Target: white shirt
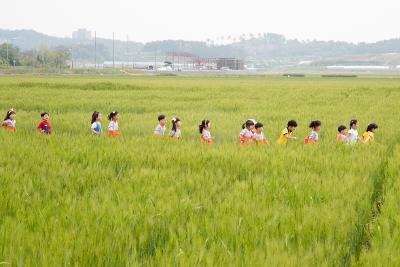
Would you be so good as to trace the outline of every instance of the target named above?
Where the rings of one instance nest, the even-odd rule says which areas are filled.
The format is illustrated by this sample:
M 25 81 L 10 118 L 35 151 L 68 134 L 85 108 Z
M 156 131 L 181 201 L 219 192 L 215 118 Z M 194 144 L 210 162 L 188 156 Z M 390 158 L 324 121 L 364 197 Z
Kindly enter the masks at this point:
M 108 128 L 109 131 L 118 131 L 119 129 L 118 122 L 112 121 L 110 121 Z
M 351 129 L 348 131 L 349 137 L 349 143 L 352 144 L 356 144 L 358 140 L 358 131 L 355 129 Z
M 253 135 L 255 140 L 258 141 L 263 141 L 265 138 L 263 132 L 259 133 L 261 134 L 255 133 Z
M 212 139 L 212 137 L 210 131 L 206 130 L 203 130 L 202 136 L 204 140 L 208 140 Z
M 318 141 L 319 137 L 318 132 L 317 132 L 313 130 L 309 136 L 309 139 L 316 141 Z
M 244 129 L 240 132 L 241 137 L 242 136 L 248 138 L 253 138 L 253 134 L 254 136 L 253 132 L 252 132 L 246 128 Z
M 7 125 L 9 127 L 15 127 L 16 125 L 16 121 L 14 120 L 8 119 L 3 122 L 3 123 Z
M 175 138 L 179 138 L 181 137 L 181 133 L 180 129 L 176 129 L 176 131 L 174 131 L 172 130 L 170 134 L 171 137 Z
M 92 123 L 91 128 L 91 129 L 97 133 L 101 133 L 102 131 L 101 123 L 100 122 L 96 122 L 96 121 Z
M 163 136 L 165 134 L 166 126 L 157 125 L 157 126 L 154 131 L 154 135 Z

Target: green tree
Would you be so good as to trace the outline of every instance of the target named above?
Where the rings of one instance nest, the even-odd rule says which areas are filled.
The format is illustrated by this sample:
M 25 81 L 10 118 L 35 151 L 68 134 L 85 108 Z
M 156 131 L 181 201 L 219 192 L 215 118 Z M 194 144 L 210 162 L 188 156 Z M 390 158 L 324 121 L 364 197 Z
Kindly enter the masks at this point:
M 19 48 L 11 44 L 7 43 L 4 43 L 0 45 L 0 64 L 5 65 L 9 65 L 11 66 L 16 65 L 20 65 L 20 53 Z
M 55 54 L 53 56 L 54 64 L 56 68 L 64 68 L 68 67 L 67 62 L 70 57 L 70 52 L 68 49 L 60 48 L 52 52 Z

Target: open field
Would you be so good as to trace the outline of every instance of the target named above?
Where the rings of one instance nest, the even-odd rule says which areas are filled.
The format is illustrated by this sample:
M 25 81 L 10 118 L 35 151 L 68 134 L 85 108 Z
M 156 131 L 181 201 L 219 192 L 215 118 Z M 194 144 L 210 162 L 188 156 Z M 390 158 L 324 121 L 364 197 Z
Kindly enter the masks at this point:
M 12 106 L 17 110 L 17 134 L 0 131 L 0 261 L 16 266 L 134 266 L 138 265 L 153 266 L 178 265 L 183 266 L 300 266 L 399 265 L 399 173 L 400 133 L 398 127 L 400 108 L 400 79 L 378 78 L 354 78 L 208 77 L 134 77 L 126 78 L 70 77 L 22 77 L 0 77 L 0 109 L 3 114 Z M 375 145 L 340 146 L 335 141 L 338 125 L 347 124 L 353 117 L 360 121 L 362 133 L 370 121 L 379 124 Z M 103 131 L 107 125 L 106 114 L 114 109 L 120 111 L 121 139 L 110 139 L 106 135 L 95 139 L 90 132 L 90 115 L 95 110 L 103 112 Z M 238 137 L 243 121 L 254 118 L 264 123 L 264 131 L 270 142 L 269 146 L 239 147 Z M 167 138 L 159 140 L 151 137 L 159 113 L 182 118 L 183 141 L 175 142 Z M 300 124 L 295 134 L 301 139 L 279 147 L 275 141 L 289 119 L 295 119 Z M 309 133 L 308 122 L 319 118 L 323 124 L 319 146 L 305 146 L 301 140 Z M 215 141 L 211 147 L 199 144 L 198 123 L 205 118 L 211 119 Z M 41 111 L 49 111 L 54 129 L 54 136 L 43 137 L 35 131 Z M 381 212 L 377 212 L 377 202 Z

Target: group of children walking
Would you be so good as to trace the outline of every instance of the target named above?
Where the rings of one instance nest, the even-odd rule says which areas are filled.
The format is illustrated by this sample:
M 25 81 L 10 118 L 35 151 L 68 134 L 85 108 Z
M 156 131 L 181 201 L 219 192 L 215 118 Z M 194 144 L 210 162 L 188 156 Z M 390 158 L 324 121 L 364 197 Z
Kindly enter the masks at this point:
M 373 142 L 376 130 L 378 129 L 378 125 L 374 123 L 369 124 L 363 135 L 359 136 L 358 132 L 359 122 L 354 119 L 350 121 L 348 132 L 346 126 L 342 125 L 338 126 L 338 134 L 336 140 L 338 142 L 348 144 L 355 144 L 359 142 L 367 144 Z M 263 132 L 263 124 L 253 119 L 248 119 L 242 126 L 242 130 L 239 135 L 240 145 L 258 144 L 268 144 L 268 141 Z M 282 131 L 277 141 L 278 144 L 285 144 L 291 140 L 296 140 L 297 138 L 294 134 L 295 130 L 298 126 L 296 120 L 290 120 Z M 210 131 L 211 127 L 211 122 L 205 118 L 199 125 L 200 141 L 209 145 L 215 140 Z M 310 123 L 311 132 L 304 140 L 304 144 L 317 144 L 319 141 L 319 134 L 322 124 L 318 119 Z M 108 116 L 109 123 L 108 126 L 108 136 L 112 137 L 116 137 L 120 135 L 118 123 L 119 115 L 118 111 L 112 111 Z M 2 127 L 8 131 L 12 132 L 16 132 L 16 113 L 14 109 L 10 109 L 7 113 L 2 123 Z M 43 112 L 41 115 L 41 120 L 36 129 L 43 134 L 48 135 L 52 135 L 52 126 L 50 120 L 49 113 Z M 91 125 L 91 131 L 94 136 L 99 136 L 103 133 L 101 124 L 102 116 L 100 112 L 96 111 L 92 114 Z M 171 130 L 168 136 L 173 139 L 181 139 L 181 121 L 178 117 L 171 118 Z M 154 130 L 153 135 L 157 137 L 161 137 L 165 136 L 166 128 L 166 117 L 163 115 L 158 115 L 158 123 Z
M 373 142 L 375 133 L 378 128 L 378 125 L 374 123 L 369 124 L 365 133 L 360 137 L 358 133 L 359 122 L 354 119 L 350 121 L 350 129 L 348 132 L 346 126 L 342 125 L 338 126 L 338 135 L 336 139 L 339 142 L 349 144 L 354 144 L 358 141 L 366 144 Z M 252 142 L 258 144 L 267 144 L 268 142 L 263 133 L 263 124 L 255 121 L 254 119 L 249 119 L 242 126 L 243 129 L 240 134 L 240 144 L 245 145 Z M 290 140 L 296 140 L 297 138 L 294 134 L 295 130 L 298 126 L 296 120 L 290 120 L 282 131 L 277 141 L 278 144 L 286 144 Z M 310 134 L 304 138 L 304 144 L 317 144 L 319 141 L 319 134 L 322 124 L 318 119 L 310 122 L 309 127 L 311 130 Z

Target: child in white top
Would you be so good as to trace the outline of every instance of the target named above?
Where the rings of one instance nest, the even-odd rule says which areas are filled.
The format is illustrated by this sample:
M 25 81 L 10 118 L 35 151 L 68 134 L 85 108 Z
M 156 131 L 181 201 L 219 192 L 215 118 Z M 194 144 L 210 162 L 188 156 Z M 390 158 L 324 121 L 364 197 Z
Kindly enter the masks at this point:
M 211 124 L 209 120 L 205 119 L 206 120 L 203 120 L 199 126 L 200 138 L 203 143 L 210 144 L 214 141 L 214 137 L 212 137 L 210 132 Z
M 241 145 L 245 145 L 247 144 L 253 139 L 254 135 L 253 130 L 254 132 L 254 126 L 255 124 L 253 120 L 248 120 L 242 125 L 242 129 L 244 129 L 241 131 L 239 136 Z
M 118 122 L 119 117 L 119 113 L 116 111 L 114 111 L 109 114 L 108 118 L 110 121 L 110 122 L 108 126 L 108 135 L 111 137 L 119 136 L 120 134 Z
M 100 136 L 102 133 L 101 121 L 102 117 L 100 112 L 95 111 L 92 115 L 91 126 L 91 130 L 93 135 Z
M 259 122 L 258 121 L 255 125 L 255 132 L 253 136 L 254 142 L 257 144 L 267 144 L 268 142 L 268 141 L 265 137 L 263 131 L 263 124 Z
M 355 119 L 354 119 L 350 121 L 350 131 L 349 129 L 348 134 L 349 144 L 356 144 L 359 140 L 362 141 L 361 138 L 362 137 L 359 137 L 358 131 L 357 129 L 359 125 L 358 121 Z
M 322 123 L 321 125 L 321 121 L 317 120 L 316 121 L 312 121 L 309 126 L 312 130 L 309 136 L 308 136 L 304 139 L 304 143 L 307 144 L 311 143 L 312 144 L 317 144 L 319 140 L 319 133 Z
M 154 131 L 154 135 L 157 136 L 164 136 L 166 129 L 166 119 L 164 115 L 159 115 L 158 118 L 159 123 L 156 127 Z
M 172 121 L 172 127 L 170 135 L 171 138 L 176 139 L 180 139 L 181 137 L 181 129 L 180 131 L 181 126 L 181 122 L 179 118 L 173 118 Z
M 7 130 L 11 132 L 15 132 L 16 130 L 16 122 L 15 117 L 16 113 L 14 109 L 10 109 L 7 113 L 2 123 L 2 127 Z

